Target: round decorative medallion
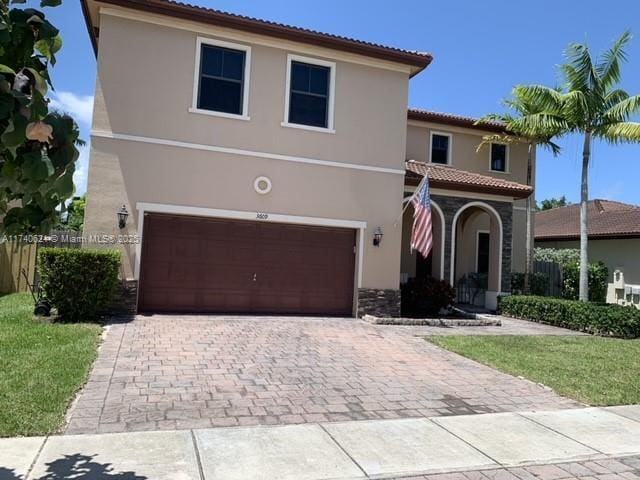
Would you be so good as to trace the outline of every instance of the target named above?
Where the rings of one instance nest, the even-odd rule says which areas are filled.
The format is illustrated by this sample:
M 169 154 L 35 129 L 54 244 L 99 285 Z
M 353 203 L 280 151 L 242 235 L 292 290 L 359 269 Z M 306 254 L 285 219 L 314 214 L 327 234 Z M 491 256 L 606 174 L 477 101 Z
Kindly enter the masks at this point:
M 264 176 L 260 176 L 255 179 L 254 184 L 254 188 L 257 193 L 262 195 L 267 194 L 271 191 L 272 187 L 272 182 L 268 177 Z

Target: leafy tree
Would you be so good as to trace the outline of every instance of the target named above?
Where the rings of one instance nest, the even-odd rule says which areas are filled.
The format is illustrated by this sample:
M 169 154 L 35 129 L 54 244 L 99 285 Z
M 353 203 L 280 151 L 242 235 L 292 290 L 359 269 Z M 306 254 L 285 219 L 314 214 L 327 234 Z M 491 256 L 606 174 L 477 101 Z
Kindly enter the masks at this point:
M 85 210 L 86 206 L 86 195 L 81 197 L 75 197 L 69 206 L 67 210 L 67 225 L 69 229 L 77 231 L 82 231 L 84 223 Z
M 529 117 L 544 111 L 544 104 L 539 103 L 536 98 L 527 98 L 522 95 L 516 88 L 512 93 L 511 97 L 502 103 L 509 109 L 509 113 L 499 114 L 491 114 L 480 119 L 478 123 L 486 121 L 498 121 L 505 124 L 508 133 L 486 135 L 478 148 L 494 142 L 509 143 L 525 142 L 528 147 L 526 185 L 532 185 L 532 173 L 533 155 L 536 147 L 541 146 L 548 149 L 555 155 L 560 154 L 560 147 L 550 140 L 560 132 L 555 128 L 549 128 L 542 126 L 536 129 L 530 128 L 522 123 Z M 526 258 L 523 285 L 525 294 L 530 292 L 530 278 L 533 266 L 531 219 L 532 199 L 530 195 L 526 200 L 526 235 L 525 246 Z
M 640 95 L 631 96 L 625 91 L 617 87 L 621 79 L 621 65 L 627 58 L 625 49 L 631 38 L 631 33 L 625 32 L 614 42 L 612 47 L 599 56 L 593 58 L 587 45 L 574 43 L 569 46 L 566 52 L 567 62 L 561 66 L 564 84 L 561 90 L 539 85 L 517 86 L 518 95 L 530 101 L 544 105 L 544 110 L 537 114 L 527 116 L 522 123 L 524 133 L 535 132 L 539 130 L 557 129 L 563 134 L 577 133 L 583 136 L 580 213 L 580 257 L 579 300 L 588 302 L 588 240 L 587 231 L 588 176 L 591 157 L 591 150 L 594 139 L 614 144 L 623 143 L 640 143 L 640 122 L 629 121 L 632 116 L 640 112 Z
M 67 207 L 65 212 L 60 213 L 59 221 L 54 226 L 55 229 L 65 230 L 82 231 L 83 229 L 86 204 L 86 196 L 74 197 Z
M 562 196 L 557 198 L 553 197 L 548 199 L 544 199 L 540 202 L 540 206 L 536 205 L 536 210 L 543 211 L 567 206 L 572 204 L 567 200 L 566 196 Z
M 81 144 L 78 126 L 71 117 L 49 110 L 47 94 L 52 85 L 48 69 L 56 63 L 56 54 L 63 44 L 58 31 L 47 19 L 43 12 L 32 8 L 20 9 L 13 6 L 27 0 L 0 0 L 0 214 L 3 218 L 0 229 L 8 233 L 46 233 L 53 226 L 57 216 L 56 207 L 72 196 L 74 190 L 73 179 L 75 163 L 79 156 L 77 146 Z M 61 4 L 61 0 L 41 0 L 40 7 L 54 7 Z

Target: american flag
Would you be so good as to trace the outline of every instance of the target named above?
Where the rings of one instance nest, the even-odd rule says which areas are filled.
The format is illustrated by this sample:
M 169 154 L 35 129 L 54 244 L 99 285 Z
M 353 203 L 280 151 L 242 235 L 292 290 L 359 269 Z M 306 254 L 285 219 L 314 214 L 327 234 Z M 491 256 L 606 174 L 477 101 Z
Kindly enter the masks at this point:
M 414 207 L 414 220 L 411 239 L 411 250 L 416 250 L 421 253 L 423 257 L 427 257 L 431 251 L 433 245 L 432 220 L 428 179 L 425 175 L 421 185 L 415 193 L 412 199 L 412 203 Z

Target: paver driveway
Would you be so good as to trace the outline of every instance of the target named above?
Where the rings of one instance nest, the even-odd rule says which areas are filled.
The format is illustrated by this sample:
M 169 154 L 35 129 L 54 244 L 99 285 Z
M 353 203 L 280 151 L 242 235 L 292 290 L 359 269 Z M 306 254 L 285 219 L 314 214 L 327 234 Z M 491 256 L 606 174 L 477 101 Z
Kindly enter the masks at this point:
M 417 336 L 430 330 L 424 327 L 375 326 L 356 319 L 325 319 L 155 315 L 150 317 L 138 316 L 134 321 L 110 326 L 88 383 L 71 411 L 67 433 L 86 433 L 263 424 L 279 424 L 427 416 L 579 407 L 577 403 L 529 381 L 513 377 L 441 349 Z

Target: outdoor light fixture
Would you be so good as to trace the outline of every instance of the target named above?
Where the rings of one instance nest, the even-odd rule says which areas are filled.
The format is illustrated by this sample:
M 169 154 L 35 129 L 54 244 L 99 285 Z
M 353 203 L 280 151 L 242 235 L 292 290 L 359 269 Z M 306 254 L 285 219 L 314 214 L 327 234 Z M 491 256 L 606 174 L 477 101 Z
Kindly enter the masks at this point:
M 379 246 L 382 240 L 383 235 L 384 235 L 382 230 L 381 227 L 377 227 L 374 231 L 373 245 L 377 247 Z
M 124 229 L 126 225 L 127 219 L 129 215 L 129 213 L 125 205 L 123 205 L 119 211 L 117 213 L 118 220 L 118 224 L 120 229 Z

